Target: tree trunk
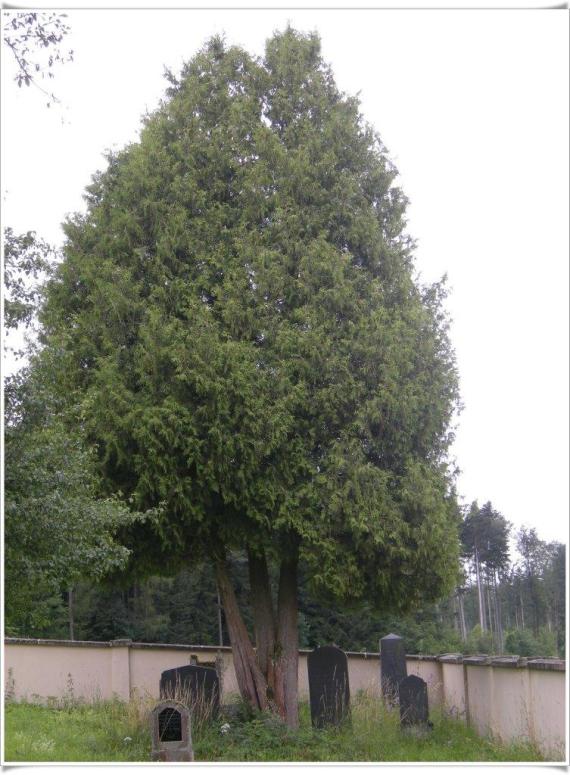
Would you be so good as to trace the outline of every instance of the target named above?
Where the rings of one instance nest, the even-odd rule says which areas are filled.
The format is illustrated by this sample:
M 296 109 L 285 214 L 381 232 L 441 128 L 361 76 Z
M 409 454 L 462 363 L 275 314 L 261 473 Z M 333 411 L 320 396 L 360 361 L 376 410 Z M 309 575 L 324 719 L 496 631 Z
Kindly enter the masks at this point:
M 219 588 L 216 584 L 217 598 L 217 608 L 218 630 L 218 634 L 219 646 L 222 647 L 223 645 L 223 637 L 222 614 L 222 608 L 220 596 Z
M 69 587 L 68 592 L 68 610 L 69 632 L 70 641 L 74 641 L 74 606 L 73 591 L 73 587 Z
M 484 591 L 486 592 L 487 616 L 488 627 L 490 631 L 493 648 L 495 648 L 495 632 L 493 616 L 492 603 L 491 599 L 489 577 L 488 578 L 488 571 L 486 574 Z
M 497 578 L 497 572 L 493 570 L 493 582 L 496 618 L 496 627 L 498 642 L 498 649 L 500 654 L 502 654 L 504 649 L 504 637 L 502 617 L 502 608 L 499 591 L 500 589 L 500 585 Z
M 476 548 L 475 553 L 475 561 L 476 577 L 478 593 L 479 611 L 479 619 L 481 630 L 486 631 L 485 613 L 483 597 L 482 590 L 482 585 L 480 569 L 479 562 L 478 550 Z
M 225 560 L 217 558 L 215 567 L 217 582 L 221 597 L 232 650 L 234 668 L 239 689 L 243 699 L 251 705 L 254 710 L 265 710 L 267 706 L 267 684 L 262 672 L 257 663 L 254 650 L 240 612 L 233 588 L 229 577 Z
M 266 558 L 264 552 L 257 554 L 248 548 L 248 566 L 253 613 L 258 664 L 266 680 L 268 687 L 268 699 L 275 699 L 274 661 L 276 638 L 276 628 L 270 582 Z
M 464 643 L 467 639 L 467 632 L 464 607 L 463 592 L 459 592 L 458 595 L 459 619 L 461 638 Z
M 278 702 L 282 701 L 285 720 L 288 727 L 295 728 L 299 727 L 298 706 L 298 619 L 297 578 L 298 558 L 296 557 L 283 560 L 281 564 L 279 581 L 277 639 L 278 658 L 276 664 L 276 698 Z

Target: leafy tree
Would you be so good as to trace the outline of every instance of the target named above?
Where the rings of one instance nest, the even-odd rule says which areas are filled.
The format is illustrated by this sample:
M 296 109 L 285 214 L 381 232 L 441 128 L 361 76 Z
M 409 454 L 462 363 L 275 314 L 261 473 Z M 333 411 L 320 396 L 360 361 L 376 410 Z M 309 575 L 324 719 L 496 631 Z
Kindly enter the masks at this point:
M 116 529 L 142 516 L 133 513 L 115 497 L 99 498 L 92 454 L 82 446 L 80 438 L 66 428 L 46 388 L 30 366 L 9 380 L 5 390 L 6 418 L 4 443 L 5 463 L 4 523 L 5 553 L 5 606 L 6 626 L 23 634 L 31 634 L 35 628 L 45 626 L 51 607 L 50 598 L 57 597 L 62 588 L 69 589 L 82 577 L 98 578 L 115 568 L 125 566 L 129 550 L 114 539 Z M 45 604 L 37 600 L 40 592 Z
M 67 14 L 53 13 L 4 11 L 3 42 L 14 56 L 18 69 L 14 79 L 19 87 L 34 85 L 50 98 L 47 107 L 53 102 L 60 101 L 52 94 L 39 85 L 38 79 L 54 79 L 53 66 L 73 60 L 73 50 L 64 52 L 61 47 L 64 37 L 71 31 L 65 20 Z
M 514 630 L 507 633 L 505 642 L 507 653 L 528 657 L 557 657 L 557 645 L 555 633 L 545 628 L 541 628 L 536 636 L 529 630 Z
M 565 606 L 566 574 L 566 545 L 554 542 L 549 545 L 549 562 L 544 571 L 544 580 L 547 611 L 547 625 L 550 629 L 554 628 L 557 634 L 557 640 L 558 654 L 565 655 L 565 633 L 566 629 Z
M 562 624 L 562 612 L 564 596 L 563 574 L 562 569 L 565 563 L 565 547 L 557 543 L 550 544 L 540 539 L 535 528 L 522 527 L 518 532 L 516 538 L 516 546 L 522 558 L 521 567 L 521 574 L 524 579 L 524 599 L 530 611 L 530 622 L 535 636 L 538 636 L 539 629 L 542 623 L 547 623 L 552 628 L 553 620 L 552 611 L 556 611 L 557 625 Z
M 362 121 L 356 100 L 340 93 L 320 55 L 319 37 L 288 30 L 269 39 L 263 61 L 214 37 L 170 82 L 166 100 L 145 122 L 138 142 L 108 157 L 108 170 L 96 175 L 87 192 L 88 211 L 67 221 L 65 258 L 50 285 L 43 322 L 45 343 L 61 354 L 60 393 L 78 397 L 78 415 L 90 444 L 95 445 L 108 492 L 123 491 L 141 511 L 164 501 L 162 519 L 132 525 L 133 573 L 177 570 L 207 556 L 216 572 L 242 695 L 256 707 L 274 703 L 292 727 L 297 724 L 298 567 L 303 564 L 311 591 L 336 604 L 366 601 L 378 609 L 402 611 L 438 597 L 454 583 L 458 572 L 457 507 L 445 455 L 451 440 L 450 421 L 458 403 L 456 370 L 443 309 L 444 285 L 421 288 L 413 281 L 413 245 L 404 232 L 405 197 L 394 184 L 396 174 L 377 135 Z M 257 651 L 256 658 L 228 571 L 227 553 L 237 551 L 247 555 Z M 271 589 L 272 568 L 279 579 L 275 598 Z
M 173 642 L 188 643 L 187 639 L 172 641 L 168 636 L 169 617 L 164 606 L 157 605 L 170 584 L 170 580 L 150 578 L 145 582 L 121 589 L 106 583 L 91 586 L 84 582 L 79 584 L 76 589 L 75 618 L 76 626 L 80 639 L 95 640 L 112 640 L 118 638 L 128 638 L 142 642 Z
M 27 328 L 32 324 L 40 303 L 43 283 L 53 268 L 57 251 L 33 232 L 18 235 L 8 226 L 4 231 L 4 325 L 7 332 L 22 327 Z
M 493 654 L 495 651 L 492 635 L 489 631 L 483 630 L 479 624 L 478 624 L 473 627 L 468 636 L 464 651 L 469 654 Z

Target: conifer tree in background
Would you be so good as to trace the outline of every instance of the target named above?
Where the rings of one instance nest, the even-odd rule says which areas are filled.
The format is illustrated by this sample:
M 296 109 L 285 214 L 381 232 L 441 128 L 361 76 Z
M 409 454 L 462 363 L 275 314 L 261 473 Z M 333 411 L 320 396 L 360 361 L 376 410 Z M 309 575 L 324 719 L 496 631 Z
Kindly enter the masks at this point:
M 208 556 L 220 590 L 241 693 L 256 708 L 274 704 L 290 726 L 297 726 L 298 568 L 302 561 L 311 590 L 339 603 L 365 601 L 379 610 L 403 611 L 438 598 L 456 584 L 458 569 L 458 513 L 447 456 L 451 419 L 458 405 L 457 375 L 442 305 L 445 293 L 442 283 L 423 289 L 413 279 L 412 243 L 404 231 L 405 198 L 394 184 L 396 174 L 377 135 L 362 121 L 356 100 L 341 94 L 321 57 L 318 37 L 287 30 L 269 39 L 263 61 L 214 37 L 184 68 L 179 79 L 170 73 L 166 100 L 144 123 L 139 141 L 109 157 L 107 170 L 96 175 L 87 192 L 88 210 L 66 222 L 65 257 L 49 287 L 43 319 L 45 351 L 56 351 L 61 365 L 59 391 L 70 398 L 89 444 L 95 445 L 109 493 L 121 493 L 141 512 L 162 503 L 161 516 L 126 529 L 137 573 L 171 572 Z M 228 554 L 237 549 L 248 557 L 257 657 L 245 626 L 228 571 Z M 270 582 L 270 568 L 277 567 L 278 587 L 274 600 Z
M 479 624 L 483 632 L 489 630 L 492 634 L 494 646 L 499 654 L 503 650 L 503 632 L 500 599 L 498 592 L 499 582 L 499 574 L 505 571 L 509 564 L 509 549 L 508 544 L 510 525 L 504 517 L 492 507 L 491 502 L 487 502 L 480 508 L 475 500 L 471 505 L 460 529 L 463 556 L 471 561 L 476 576 L 479 608 Z

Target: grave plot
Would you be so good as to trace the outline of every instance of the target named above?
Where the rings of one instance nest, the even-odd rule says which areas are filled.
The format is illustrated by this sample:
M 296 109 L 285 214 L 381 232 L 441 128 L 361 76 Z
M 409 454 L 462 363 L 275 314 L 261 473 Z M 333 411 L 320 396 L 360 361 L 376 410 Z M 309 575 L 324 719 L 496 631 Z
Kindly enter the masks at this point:
M 308 655 L 308 671 L 311 717 L 313 726 L 321 728 L 327 725 L 340 725 L 350 715 L 350 695 L 347 656 L 342 650 L 334 646 L 324 646 L 316 649 Z
M 220 686 L 217 671 L 213 668 L 194 665 L 186 665 L 174 668 L 162 672 L 160 682 L 160 699 L 179 699 L 192 709 L 193 714 L 201 720 L 218 717 L 220 709 Z

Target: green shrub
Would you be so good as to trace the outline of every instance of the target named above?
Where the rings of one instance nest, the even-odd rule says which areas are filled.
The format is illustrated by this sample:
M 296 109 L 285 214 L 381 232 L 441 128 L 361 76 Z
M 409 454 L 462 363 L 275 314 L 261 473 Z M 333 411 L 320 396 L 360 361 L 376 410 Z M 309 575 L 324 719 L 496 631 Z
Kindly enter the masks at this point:
M 470 632 L 463 648 L 464 653 L 471 654 L 479 653 L 480 654 L 492 654 L 496 651 L 494 646 L 492 634 L 488 631 L 483 631 L 479 625 L 475 625 Z
M 536 636 L 529 630 L 523 629 L 513 630 L 507 633 L 505 640 L 505 651 L 510 654 L 514 654 L 527 657 L 535 656 L 552 657 L 558 656 L 557 639 L 557 634 L 548 630 L 547 628 L 541 628 Z

